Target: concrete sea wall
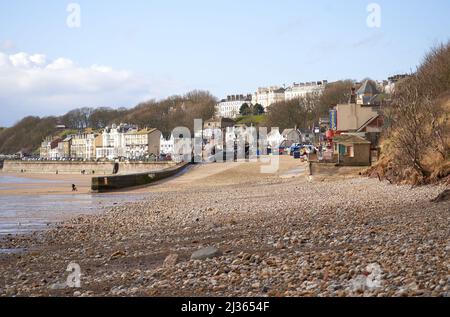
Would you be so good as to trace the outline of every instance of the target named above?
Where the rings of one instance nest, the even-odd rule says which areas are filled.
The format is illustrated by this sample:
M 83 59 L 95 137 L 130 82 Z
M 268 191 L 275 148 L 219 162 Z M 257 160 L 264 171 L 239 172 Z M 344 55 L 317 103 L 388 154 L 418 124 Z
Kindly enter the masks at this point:
M 8 173 L 27 173 L 50 174 L 75 174 L 98 175 L 112 175 L 114 170 L 115 162 L 68 162 L 46 161 L 5 161 L 3 165 L 2 171 Z M 134 162 L 130 163 L 124 162 L 120 162 L 119 165 L 118 174 L 123 174 L 136 173 L 160 170 L 175 166 L 175 163 L 171 162 Z
M 147 185 L 160 180 L 176 175 L 188 166 L 188 163 L 180 163 L 175 166 L 164 169 L 157 171 L 152 172 L 121 175 L 108 176 L 102 177 L 96 177 L 92 178 L 92 182 L 91 189 L 94 192 L 106 192 L 118 190 L 127 188 Z

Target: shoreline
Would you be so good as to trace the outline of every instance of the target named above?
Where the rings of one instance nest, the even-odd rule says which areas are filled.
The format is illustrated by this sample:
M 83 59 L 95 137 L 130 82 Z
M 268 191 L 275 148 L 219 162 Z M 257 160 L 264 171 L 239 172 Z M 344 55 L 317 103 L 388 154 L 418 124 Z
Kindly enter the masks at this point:
M 332 179 L 317 177 L 311 182 L 305 177 L 282 177 L 302 168 L 298 162 L 284 157 L 281 170 L 275 175 L 261 175 L 257 163 L 225 166 L 209 165 L 196 166 L 180 177 L 140 190 L 149 195 L 141 201 L 113 206 L 102 214 L 76 218 L 27 237 L 20 236 L 1 242 L 1 246 L 15 248 L 27 247 L 28 251 L 22 254 L 0 255 L 0 266 L 4 279 L 0 284 L 0 296 L 24 295 L 53 296 L 309 296 L 402 296 L 438 296 L 448 294 L 448 288 L 443 284 L 447 275 L 446 259 L 449 237 L 449 202 L 434 204 L 428 202 L 442 190 L 442 186 L 428 186 L 412 189 L 407 186 L 393 186 L 377 180 L 355 176 Z M 353 281 L 373 262 L 382 266 L 384 285 L 378 290 L 354 289 Z M 54 286 L 65 281 L 67 265 L 71 262 L 79 263 L 83 273 L 82 288 L 78 290 Z M 188 260 L 194 251 L 211 245 L 222 251 L 222 256 L 202 261 Z M 178 254 L 178 262 L 173 265 L 162 265 L 169 254 Z

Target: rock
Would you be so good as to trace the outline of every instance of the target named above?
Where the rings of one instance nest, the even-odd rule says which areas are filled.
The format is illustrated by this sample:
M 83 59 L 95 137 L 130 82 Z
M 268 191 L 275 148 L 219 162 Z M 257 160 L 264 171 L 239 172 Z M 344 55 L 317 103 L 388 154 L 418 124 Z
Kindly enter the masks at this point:
M 431 201 L 431 202 L 438 203 L 450 200 L 450 189 L 446 189 L 448 190 L 444 190 L 439 196 L 432 200 Z
M 191 260 L 201 260 L 213 258 L 222 255 L 222 252 L 218 249 L 214 247 L 207 247 L 194 252 L 191 256 Z
M 121 251 L 116 251 L 118 252 L 113 252 L 115 253 L 111 254 L 110 258 L 111 260 L 116 258 L 125 256 L 126 254 L 125 252 Z
M 174 267 L 178 262 L 179 257 L 178 254 L 169 254 L 171 255 L 167 256 L 163 263 L 163 267 L 167 268 Z
M 66 288 L 67 287 L 66 283 L 55 283 L 50 286 L 51 291 L 52 290 L 62 290 Z

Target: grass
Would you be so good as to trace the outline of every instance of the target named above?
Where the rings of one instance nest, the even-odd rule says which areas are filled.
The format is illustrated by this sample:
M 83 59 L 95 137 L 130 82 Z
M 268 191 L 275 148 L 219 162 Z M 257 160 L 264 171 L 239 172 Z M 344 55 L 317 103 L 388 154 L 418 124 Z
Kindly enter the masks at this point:
M 239 124 L 247 124 L 260 125 L 266 122 L 266 115 L 250 115 L 248 116 L 243 116 L 237 119 L 236 123 Z

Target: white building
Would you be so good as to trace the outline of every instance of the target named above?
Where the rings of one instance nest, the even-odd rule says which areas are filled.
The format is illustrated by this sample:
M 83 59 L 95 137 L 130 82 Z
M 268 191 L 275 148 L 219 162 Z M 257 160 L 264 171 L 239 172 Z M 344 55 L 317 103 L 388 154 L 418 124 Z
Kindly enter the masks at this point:
M 220 103 L 216 105 L 216 112 L 217 116 L 225 118 L 231 118 L 233 119 L 239 116 L 241 107 L 246 103 L 251 107 L 252 99 L 252 95 L 231 95 L 226 97 L 228 99 L 222 99 Z
M 171 135 L 167 138 L 162 135 L 161 134 L 160 143 L 160 152 L 161 154 L 170 155 L 172 156 L 174 152 L 174 139 L 173 134 L 169 134 Z
M 298 99 L 304 97 L 309 94 L 322 94 L 325 89 L 325 88 L 328 83 L 325 79 L 324 81 L 313 82 L 303 83 L 293 83 L 293 85 L 287 88 L 285 92 L 285 101 L 289 101 L 294 99 Z
M 133 130 L 137 131 L 137 127 L 124 124 L 121 124 L 118 126 L 114 124 L 110 127 L 105 128 L 102 134 L 102 146 L 96 148 L 96 155 L 97 159 L 107 159 L 111 160 L 126 156 L 126 146 L 125 133 Z
M 281 146 L 285 139 L 281 133 L 280 134 L 279 128 L 272 128 L 272 129 L 267 135 L 267 143 L 274 149 L 280 146 Z
M 82 133 L 84 134 L 79 134 L 71 136 L 71 140 L 70 153 L 72 158 L 80 159 L 84 159 L 88 160 L 95 159 L 96 155 L 95 150 L 95 140 L 97 135 L 90 133 Z
M 255 92 L 252 96 L 252 104 L 254 105 L 259 104 L 263 106 L 264 110 L 265 110 L 270 106 L 275 103 L 285 101 L 285 89 L 277 86 L 271 86 L 273 87 L 262 88 L 258 88 L 257 92 Z

